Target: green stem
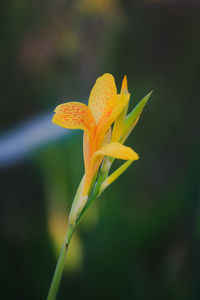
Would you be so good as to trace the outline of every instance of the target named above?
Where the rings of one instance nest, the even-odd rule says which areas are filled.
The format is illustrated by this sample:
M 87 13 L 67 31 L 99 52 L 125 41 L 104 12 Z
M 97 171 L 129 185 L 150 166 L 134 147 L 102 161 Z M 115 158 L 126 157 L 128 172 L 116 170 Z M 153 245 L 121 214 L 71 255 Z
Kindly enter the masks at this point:
M 99 190 L 103 181 L 107 178 L 109 170 L 114 160 L 113 158 L 106 158 L 103 163 L 96 182 L 94 185 L 93 190 L 88 199 L 87 202 L 79 216 L 77 220 L 76 221 L 77 226 L 80 222 L 80 221 L 85 214 L 88 208 L 95 199 L 98 198 L 99 192 Z
M 58 259 L 56 267 L 51 284 L 47 298 L 47 300 L 55 300 L 56 298 L 56 297 L 60 283 L 64 268 L 65 259 L 70 241 L 74 230 L 75 228 L 71 226 L 69 226 L 67 232 L 62 248 Z

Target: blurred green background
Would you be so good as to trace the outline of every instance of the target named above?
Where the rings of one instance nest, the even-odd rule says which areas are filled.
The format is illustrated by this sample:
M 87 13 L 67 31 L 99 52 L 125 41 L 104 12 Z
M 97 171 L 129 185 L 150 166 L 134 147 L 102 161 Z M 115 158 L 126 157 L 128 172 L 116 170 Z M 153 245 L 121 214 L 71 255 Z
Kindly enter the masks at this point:
M 106 72 L 113 73 L 119 89 L 123 76 L 127 74 L 132 108 L 148 91 L 155 90 L 133 133 L 126 142 L 140 155 L 140 160 L 134 163 L 92 206 L 73 237 L 58 299 L 200 299 L 200 190 L 199 95 L 200 61 L 200 1 L 175 1 L 81 0 L 63 0 L 39 1 L 33 0 L 9 1 L 3 0 L 1 4 L 0 33 L 1 40 L 0 55 L 1 67 L 0 154 L 3 147 L 4 136 L 8 135 L 10 143 L 4 152 L 16 154 L 12 139 L 21 150 L 21 158 L 11 161 L 2 159 L 0 166 L 1 191 L 0 212 L 0 244 L 1 270 L 0 275 L 1 299 L 45 299 L 48 290 L 67 225 L 67 217 L 76 189 L 83 174 L 82 133 L 77 131 L 69 135 L 67 130 L 61 135 L 47 142 L 42 138 L 36 147 L 30 147 L 25 156 L 22 151 L 26 148 L 21 141 L 26 140 L 33 125 L 25 123 L 48 114 L 50 124 L 55 106 L 66 101 L 87 101 L 91 89 L 97 77 Z M 39 124 L 35 137 L 47 136 Z

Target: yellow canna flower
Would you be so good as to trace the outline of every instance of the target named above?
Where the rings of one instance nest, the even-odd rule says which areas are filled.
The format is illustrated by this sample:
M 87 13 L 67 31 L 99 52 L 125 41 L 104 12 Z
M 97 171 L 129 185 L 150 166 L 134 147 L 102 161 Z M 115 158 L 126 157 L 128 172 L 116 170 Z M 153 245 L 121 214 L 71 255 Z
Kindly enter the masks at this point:
M 137 123 L 144 107 L 152 93 L 146 95 L 127 116 L 130 94 L 128 90 L 126 75 L 122 83 L 120 94 L 117 94 L 117 90 L 113 76 L 107 73 L 97 79 L 95 84 L 91 91 L 89 98 L 88 106 L 79 102 L 70 102 L 62 104 L 56 107 L 54 116 L 52 121 L 56 124 L 65 128 L 74 129 L 81 129 L 84 131 L 83 144 L 83 149 L 85 169 L 85 173 L 78 188 L 70 211 L 68 222 L 68 228 L 58 261 L 49 292 L 47 300 L 55 300 L 62 274 L 66 253 L 73 233 L 78 224 L 92 202 L 129 167 L 131 163 L 139 158 L 137 154 L 130 148 L 123 145 L 125 141 Z M 122 165 L 109 176 L 108 176 L 110 168 L 115 158 L 126 160 Z
M 76 129 L 80 129 L 84 130 L 83 147 L 85 170 L 85 175 L 81 188 L 82 198 L 86 201 L 93 179 L 99 168 L 105 156 L 126 160 L 134 161 L 139 158 L 136 152 L 135 152 L 130 148 L 123 145 L 119 141 L 123 131 L 130 95 L 127 89 L 127 79 L 124 77 L 120 94 L 117 94 L 116 84 L 112 75 L 107 73 L 97 79 L 95 84 L 91 91 L 89 98 L 88 106 L 79 102 L 70 102 L 62 104 L 56 107 L 53 119 L 54 123 L 65 128 Z M 111 126 L 114 121 L 115 123 L 112 136 Z

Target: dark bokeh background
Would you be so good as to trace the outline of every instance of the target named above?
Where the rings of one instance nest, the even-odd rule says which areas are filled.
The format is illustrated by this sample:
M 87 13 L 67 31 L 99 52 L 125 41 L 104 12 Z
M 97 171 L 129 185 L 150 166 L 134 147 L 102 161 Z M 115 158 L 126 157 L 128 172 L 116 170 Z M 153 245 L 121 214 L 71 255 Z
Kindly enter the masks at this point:
M 132 106 L 139 101 L 148 91 L 155 90 L 136 128 L 126 143 L 140 154 L 140 160 L 134 163 L 120 179 L 110 187 L 90 209 L 73 238 L 64 275 L 57 299 L 200 299 L 200 164 L 199 121 L 200 35 L 200 1 L 153 1 L 103 0 L 49 1 L 5 0 L 1 2 L 0 32 L 1 43 L 0 62 L 1 101 L 0 118 L 0 151 L 6 135 L 10 140 L 5 152 L 13 155 L 15 159 L 1 160 L 0 176 L 1 188 L 0 217 L 1 299 L 45 299 L 67 225 L 67 215 L 75 192 L 83 173 L 82 142 L 81 132 L 56 136 L 47 142 L 42 137 L 36 147 L 26 149 L 22 142 L 32 138 L 29 132 L 40 116 L 42 120 L 48 114 L 50 123 L 54 107 L 58 104 L 70 100 L 86 101 L 96 78 L 106 72 L 113 73 L 119 87 L 123 76 L 127 74 Z M 39 138 L 44 130 L 41 122 L 33 138 Z M 12 139 L 19 148 L 16 157 Z

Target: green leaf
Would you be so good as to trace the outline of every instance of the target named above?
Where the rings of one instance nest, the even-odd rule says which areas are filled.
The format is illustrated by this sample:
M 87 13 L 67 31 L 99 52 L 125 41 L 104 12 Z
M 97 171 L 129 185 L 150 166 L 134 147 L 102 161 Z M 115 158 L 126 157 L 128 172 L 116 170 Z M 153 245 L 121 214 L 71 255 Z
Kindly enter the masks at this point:
M 124 163 L 107 178 L 103 181 L 100 187 L 98 196 L 100 196 L 105 189 L 111 184 L 126 170 L 133 162 L 133 160 L 129 160 Z
M 132 111 L 127 117 L 125 123 L 124 128 L 120 142 L 123 143 L 124 143 L 127 138 L 137 123 L 141 113 L 142 113 L 143 110 L 153 91 L 152 91 L 146 95 L 136 106 Z

